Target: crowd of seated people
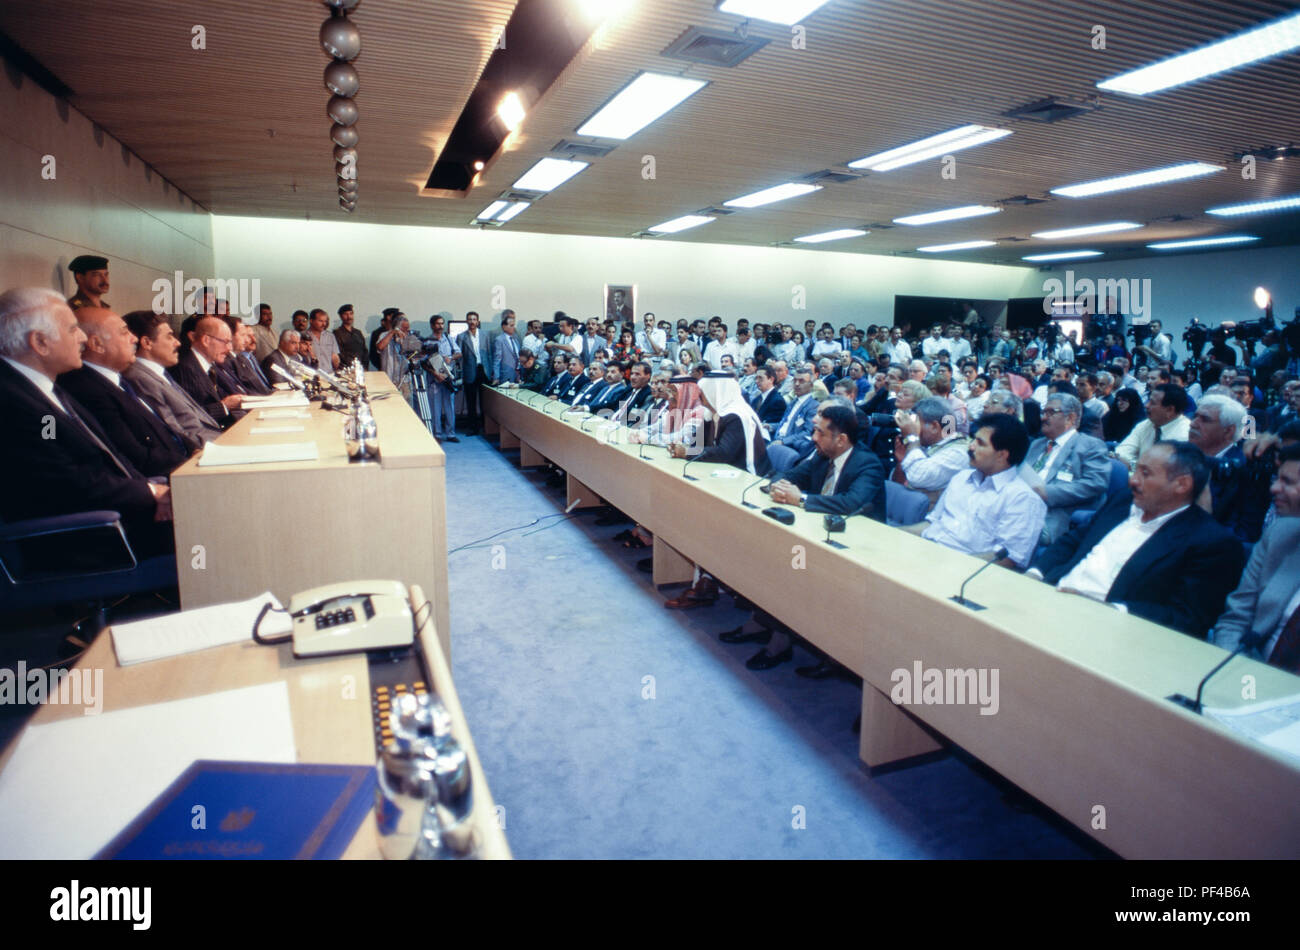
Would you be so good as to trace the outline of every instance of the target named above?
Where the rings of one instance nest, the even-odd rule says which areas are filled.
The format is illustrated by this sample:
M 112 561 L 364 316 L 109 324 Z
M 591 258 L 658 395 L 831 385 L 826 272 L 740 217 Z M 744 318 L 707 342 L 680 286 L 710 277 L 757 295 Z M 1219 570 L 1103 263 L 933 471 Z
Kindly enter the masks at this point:
M 656 323 L 648 313 L 632 360 L 604 343 L 632 325 L 581 333 L 572 320 L 552 342 L 535 332 L 535 366 L 558 340 L 575 355 L 522 384 L 578 411 L 600 411 L 631 428 L 630 441 L 663 446 L 675 457 L 725 462 L 767 479 L 773 503 L 887 520 L 885 482 L 902 497 L 916 497 L 924 520 L 902 527 L 938 544 L 998 562 L 1001 566 L 1194 636 L 1236 644 L 1254 626 L 1256 607 L 1278 622 L 1253 655 L 1300 671 L 1300 645 L 1295 548 L 1300 503 L 1300 386 L 1295 359 L 1261 391 L 1249 369 L 1210 364 L 1198 374 L 1175 366 L 1167 338 L 1154 323 L 1146 345 L 1131 352 L 1111 333 L 1094 340 L 998 332 L 974 344 L 962 325 L 933 326 L 917 339 L 895 327 L 846 327 L 737 324 L 734 332 L 720 319 Z M 791 659 L 797 633 L 758 609 L 748 623 L 720 635 L 725 642 L 765 644 L 746 664 L 761 671 Z M 694 583 L 665 606 L 685 610 L 717 601 L 721 585 L 699 564 Z M 836 665 L 823 658 L 797 672 L 816 677 L 836 674 Z M 639 525 L 618 536 L 636 547 L 650 539 Z M 1279 604 L 1278 572 L 1289 578 L 1288 603 Z M 633 407 L 629 398 L 643 387 L 648 394 Z

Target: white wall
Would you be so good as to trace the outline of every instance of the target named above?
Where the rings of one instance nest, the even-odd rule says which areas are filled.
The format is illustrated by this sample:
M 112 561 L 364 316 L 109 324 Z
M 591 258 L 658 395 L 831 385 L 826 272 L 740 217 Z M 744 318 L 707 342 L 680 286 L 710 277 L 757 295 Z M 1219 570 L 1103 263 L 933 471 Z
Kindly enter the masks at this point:
M 718 315 L 733 326 L 734 320 L 802 322 L 811 318 L 842 324 L 892 323 L 894 293 L 957 298 L 1005 299 L 1037 292 L 1039 274 L 1033 269 L 778 248 L 737 247 L 656 239 L 625 239 L 542 235 L 526 233 L 216 216 L 212 221 L 217 270 L 225 278 L 260 279 L 264 298 L 272 304 L 279 328 L 295 309 L 325 308 L 332 315 L 342 302 L 354 303 L 360 321 L 373 328 L 383 307 L 399 306 L 416 324 L 443 310 L 460 317 L 473 308 L 489 320 L 505 306 L 515 310 L 521 319 L 548 319 L 558 309 L 580 318 L 602 313 L 604 283 L 637 283 L 636 315 L 652 310 L 661 319 Z M 792 308 L 793 286 L 806 288 L 806 311 Z
M 110 135 L 96 131 L 87 118 L 25 78 L 17 89 L 7 71 L 0 74 L 0 289 L 22 286 L 45 286 L 71 297 L 77 288 L 66 265 L 76 256 L 88 253 L 109 257 L 111 290 L 105 298 L 121 312 L 150 307 L 153 281 L 179 269 L 202 280 L 212 275 L 211 217 L 147 167 Z
M 1182 332 L 1195 316 L 1204 324 L 1216 325 L 1223 320 L 1251 320 L 1263 315 L 1251 302 L 1255 287 L 1264 285 L 1273 294 L 1275 319 L 1289 322 L 1300 303 L 1300 246 L 1206 253 L 1171 253 L 1167 256 L 1131 260 L 1065 263 L 1038 277 L 1054 277 L 1065 283 L 1067 270 L 1073 272 L 1075 280 L 1092 279 L 1150 280 L 1151 318 L 1162 321 L 1165 331 L 1173 336 L 1178 353 L 1185 358 L 1187 349 L 1181 343 Z M 1043 281 L 1037 280 L 1036 289 L 1041 288 Z

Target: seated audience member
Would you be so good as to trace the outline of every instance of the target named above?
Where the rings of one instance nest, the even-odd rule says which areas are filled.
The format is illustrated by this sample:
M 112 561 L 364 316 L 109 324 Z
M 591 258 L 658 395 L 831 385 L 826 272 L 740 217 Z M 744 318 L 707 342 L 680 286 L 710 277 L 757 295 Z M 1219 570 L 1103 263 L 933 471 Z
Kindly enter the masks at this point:
M 1186 441 L 1190 424 L 1184 413 L 1188 403 L 1185 391 L 1175 384 L 1155 385 L 1150 392 L 1147 404 L 1147 418 L 1136 425 L 1130 433 L 1115 449 L 1115 455 L 1133 470 L 1141 454 L 1149 447 L 1159 441 Z
M 793 467 L 796 462 L 810 453 L 813 449 L 811 438 L 818 402 L 813 393 L 812 368 L 804 363 L 795 370 L 793 387 L 794 399 L 789 405 L 780 422 L 773 430 L 771 443 L 766 448 L 774 470 L 785 470 Z
M 179 357 L 180 343 L 165 316 L 148 311 L 135 311 L 125 316 L 128 327 L 137 338 L 136 360 L 122 373 L 124 379 L 129 380 L 136 391 L 172 429 L 182 433 L 190 452 L 221 435 L 221 426 L 168 374 L 167 369 L 175 365 Z
M 553 378 L 546 390 L 547 394 L 562 402 L 569 402 L 589 381 L 583 371 L 584 367 L 581 358 L 577 356 L 566 359 L 567 372 L 558 372 Z M 556 363 L 557 367 L 561 361 L 557 359 Z
M 898 467 L 905 486 L 924 493 L 929 497 L 931 509 L 954 475 L 970 467 L 969 441 L 957 431 L 951 408 L 946 400 L 935 397 L 928 397 L 920 400 L 910 412 L 900 407 L 896 415 L 902 451 Z
M 1253 551 L 1239 586 L 1228 598 L 1225 611 L 1215 624 L 1212 639 L 1220 647 L 1234 651 L 1246 636 L 1251 635 L 1258 643 L 1245 654 L 1300 675 L 1300 557 L 1296 556 L 1300 548 L 1300 446 L 1290 446 L 1279 453 L 1279 474 L 1271 489 L 1278 518 L 1264 533 Z
M 569 411 L 590 411 L 590 405 L 603 390 L 610 385 L 604 364 L 596 359 L 587 369 L 587 381 L 585 385 L 575 385 L 570 391 L 570 398 L 566 400 L 570 404 Z
M 1097 507 L 1109 484 L 1111 465 L 1105 443 L 1078 430 L 1082 409 L 1079 399 L 1067 394 L 1053 393 L 1042 411 L 1042 435 L 1031 444 L 1022 469 L 1022 477 L 1048 505 L 1048 511 L 1040 544 L 1051 544 L 1069 529 L 1071 515 L 1077 510 Z
M 1268 420 L 1268 432 L 1277 432 L 1287 423 L 1300 418 L 1300 380 L 1291 379 L 1283 385 L 1279 402 L 1270 410 Z
M 968 382 L 968 395 L 965 399 L 968 420 L 973 424 L 983 413 L 989 397 L 992 384 L 991 380 L 987 374 L 977 374 Z
M 0 414 L 0 438 L 5 446 L 6 464 L 0 467 L 0 515 L 6 522 L 94 510 L 118 511 L 136 555 L 147 557 L 173 550 L 170 487 L 149 480 L 113 445 L 94 417 L 54 382 L 60 375 L 82 367 L 81 348 L 86 339 L 64 298 L 50 290 L 24 287 L 0 294 L 0 397 L 6 410 Z
M 227 359 L 233 345 L 233 335 L 225 321 L 218 317 L 206 316 L 197 320 L 190 335 L 190 346 L 182 351 L 177 364 L 169 369 L 173 377 L 223 428 L 227 428 L 244 415 L 241 405 L 243 396 L 231 390 L 225 377 L 218 373 L 217 367 Z
M 873 455 L 858 445 L 856 413 L 852 407 L 838 400 L 827 400 L 816 415 L 812 439 L 816 452 L 771 484 L 770 495 L 774 503 L 801 507 L 808 511 L 851 515 L 860 512 L 883 521 L 885 500 L 883 467 Z M 726 643 L 766 642 L 767 646 L 749 659 L 745 665 L 752 670 L 769 669 L 792 658 L 792 632 L 765 611 L 756 610 L 749 623 L 758 630 L 746 632 L 744 624 L 719 636 Z
M 674 444 L 684 444 L 692 456 L 703 450 L 707 424 L 712 417 L 701 401 L 698 384 L 692 377 L 681 376 L 672 378 L 661 383 L 665 403 L 660 412 L 653 414 L 645 430 L 634 430 L 629 436 L 629 441 L 667 447 Z
M 518 358 L 518 381 L 521 388 L 540 393 L 545 387 L 548 381 L 546 368 L 543 362 L 539 360 L 532 349 L 524 348 L 519 351 Z
M 1008 389 L 994 389 L 989 392 L 981 415 L 990 413 L 995 414 L 1005 414 L 1020 419 L 1022 410 L 1022 400 Z M 977 423 L 979 417 L 975 417 Z
M 1242 542 L 1253 543 L 1259 540 L 1269 503 L 1269 489 L 1273 468 L 1269 459 L 1248 460 L 1238 442 L 1246 417 L 1246 407 L 1229 397 L 1213 394 L 1202 397 L 1190 425 L 1188 440 L 1206 455 L 1211 467 L 1207 487 L 1197 502 Z
M 1126 387 L 1113 394 L 1111 409 L 1102 418 L 1104 440 L 1109 443 L 1121 443 L 1146 416 L 1141 399 L 1136 390 Z
M 747 471 L 752 475 L 764 475 L 772 470 L 766 449 L 766 441 L 758 418 L 753 409 L 745 400 L 734 377 L 720 374 L 710 374 L 699 380 L 698 387 L 701 404 L 712 416 L 703 451 L 693 457 L 696 461 L 728 464 Z M 689 453 L 686 443 L 676 442 L 669 445 L 670 454 L 676 458 L 687 458 Z
M 755 374 L 755 382 L 757 395 L 751 402 L 765 428 L 769 433 L 780 424 L 784 417 L 788 405 L 779 390 L 773 369 L 765 366 L 758 369 Z
M 627 396 L 630 391 L 630 387 L 623 377 L 622 372 L 617 363 L 612 363 L 605 369 L 605 387 L 589 402 L 589 408 L 592 413 L 599 413 L 604 410 L 610 413 L 616 411 L 621 400 Z
M 1248 374 L 1239 373 L 1232 380 L 1230 384 L 1231 396 L 1245 407 L 1246 411 L 1255 421 L 1255 428 L 1257 432 L 1266 431 L 1268 426 L 1268 415 L 1264 410 L 1254 408 L 1257 391 L 1253 380 Z
M 952 395 L 951 378 L 947 373 L 942 370 L 936 373 L 929 387 L 934 396 L 947 402 L 955 422 L 957 432 L 964 437 L 969 434 L 969 419 L 965 402 Z
M 1158 442 L 1144 451 L 1129 480 L 1130 491 L 1113 495 L 1090 521 L 1072 529 L 1033 562 L 1036 574 L 1062 591 L 1109 603 L 1127 612 L 1203 639 L 1240 577 L 1245 558 L 1241 543 L 1194 502 L 1204 489 L 1209 473 L 1204 453 L 1186 441 Z
M 295 368 L 303 365 L 299 359 L 300 343 L 300 333 L 291 329 L 281 331 L 276 349 L 267 356 L 262 365 L 263 371 L 272 382 L 288 382 L 282 374 L 276 371 L 276 367 L 292 376 L 298 376 L 301 372 Z
M 242 386 L 250 395 L 270 395 L 272 388 L 255 358 L 256 338 L 250 326 L 241 322 L 235 316 L 228 319 L 232 332 L 234 347 L 229 362 L 234 373 Z
M 1023 568 L 1030 562 L 1042 531 L 1047 509 L 1045 502 L 1019 477 L 1019 468 L 1029 448 L 1029 439 L 1022 423 L 1008 415 L 995 413 L 983 416 L 976 424 L 976 433 L 968 448 L 969 467 L 953 474 L 925 522 L 905 529 L 951 548 L 976 556 L 991 556 L 1004 547 L 1009 554 L 999 562 L 1001 566 Z
M 79 404 L 90 412 L 108 436 L 110 444 L 146 476 L 167 476 L 191 454 L 180 433 L 174 430 L 141 398 L 133 385 L 121 375 L 135 361 L 136 339 L 121 317 L 109 310 L 85 306 L 76 311 L 79 327 L 87 338 L 82 355 L 83 365 L 60 376 L 58 382 Z

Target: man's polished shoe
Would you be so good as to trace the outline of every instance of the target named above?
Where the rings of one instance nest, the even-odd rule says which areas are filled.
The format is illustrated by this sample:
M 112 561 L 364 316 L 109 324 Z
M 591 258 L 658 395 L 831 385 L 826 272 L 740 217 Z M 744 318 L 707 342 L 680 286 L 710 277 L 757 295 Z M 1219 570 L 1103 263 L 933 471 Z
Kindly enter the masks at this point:
M 840 669 L 839 665 L 830 659 L 824 659 L 814 665 L 797 667 L 794 672 L 801 677 L 815 679 L 822 679 L 836 676 Z
M 748 660 L 745 665 L 748 669 L 759 671 L 769 669 L 793 659 L 793 647 L 789 645 L 786 649 L 775 655 L 768 654 L 765 650 L 761 650 Z
M 686 609 L 711 605 L 717 601 L 719 595 L 716 581 L 711 578 L 704 578 L 693 587 L 689 588 L 677 597 L 665 602 L 665 607 L 671 609 Z
M 733 630 L 719 634 L 719 640 L 725 643 L 735 644 L 755 642 L 760 643 L 767 643 L 771 636 L 771 629 L 766 629 L 753 633 L 744 633 L 744 623 Z
M 454 443 L 459 443 L 459 438 L 455 436 L 446 436 L 442 441 Z

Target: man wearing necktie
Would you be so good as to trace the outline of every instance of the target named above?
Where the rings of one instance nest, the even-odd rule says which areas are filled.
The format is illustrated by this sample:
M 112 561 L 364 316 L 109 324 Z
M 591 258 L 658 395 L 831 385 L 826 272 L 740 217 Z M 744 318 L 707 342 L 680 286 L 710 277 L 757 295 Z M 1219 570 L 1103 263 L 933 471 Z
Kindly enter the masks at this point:
M 239 382 L 248 395 L 270 395 L 272 388 L 255 358 L 256 340 L 251 327 L 232 317 L 230 321 L 234 342 L 234 350 L 229 361 L 232 369 Z
M 135 311 L 124 316 L 128 327 L 137 339 L 136 359 L 121 374 L 170 428 L 183 434 L 187 442 L 187 448 L 192 451 L 217 438 L 222 432 L 221 426 L 167 373 L 167 368 L 177 364 L 181 345 L 165 316 L 148 311 Z
M 1099 506 L 1109 486 L 1111 465 L 1105 443 L 1078 430 L 1083 406 L 1076 397 L 1065 393 L 1053 393 L 1048 398 L 1042 413 L 1042 435 L 1033 441 L 1021 469 L 1023 478 L 1049 507 L 1039 543 L 1050 546 L 1069 529 L 1071 516 L 1075 510 L 1093 509 Z
M 241 405 L 243 396 L 217 373 L 216 367 L 227 359 L 233 345 L 233 335 L 225 321 L 218 317 L 206 316 L 198 320 L 190 334 L 191 346 L 182 353 L 176 365 L 169 370 L 174 378 L 204 410 L 224 428 L 228 428 L 244 414 Z
M 507 382 L 516 383 L 520 382 L 519 373 L 520 351 L 515 332 L 515 321 L 513 316 L 503 318 L 502 331 L 493 342 L 492 363 L 490 382 L 494 385 Z
M 170 491 L 167 485 L 148 480 L 116 449 L 95 420 L 73 397 L 54 383 L 59 375 L 81 368 L 81 346 L 86 340 L 71 309 L 59 295 L 41 288 L 22 288 L 0 294 L 0 397 L 7 410 L 0 414 L 0 437 L 6 449 L 6 465 L 0 467 L 0 517 L 7 521 L 95 510 L 114 510 L 120 514 L 137 556 L 151 556 L 172 548 Z
M 467 434 L 476 434 L 482 428 L 481 396 L 482 386 L 488 379 L 492 357 L 487 348 L 487 333 L 481 329 L 480 316 L 475 312 L 467 313 L 468 329 L 457 336 L 456 343 L 462 356 L 464 404 L 469 426 Z
M 114 448 L 145 476 L 167 476 L 191 454 L 180 434 L 172 429 L 141 399 L 137 390 L 121 373 L 135 360 L 136 339 L 120 316 L 107 309 L 84 307 L 77 311 L 78 324 L 87 339 L 82 356 L 83 366 L 60 376 L 58 381 L 96 420 Z

